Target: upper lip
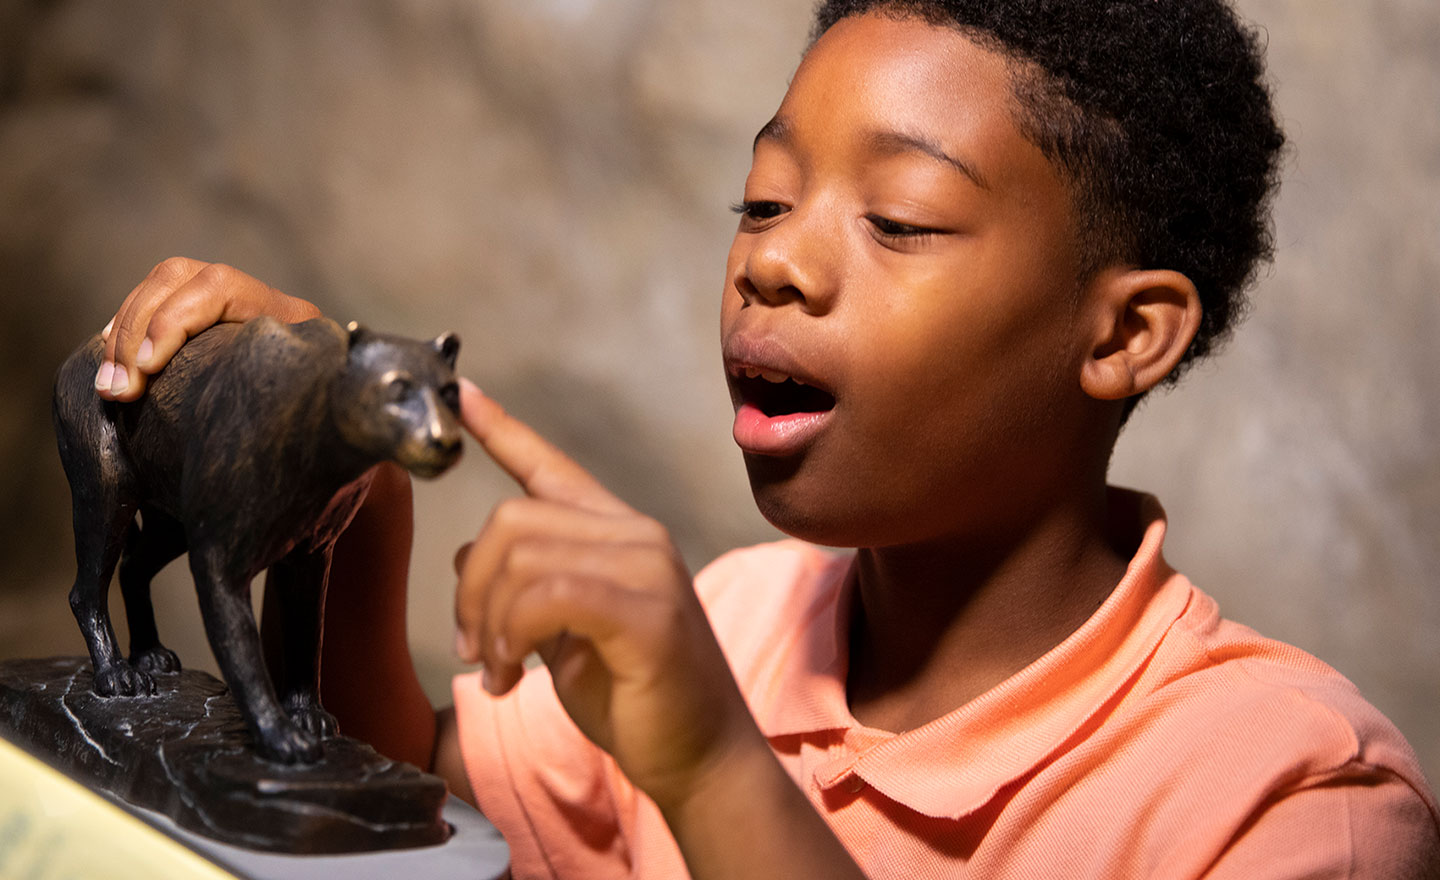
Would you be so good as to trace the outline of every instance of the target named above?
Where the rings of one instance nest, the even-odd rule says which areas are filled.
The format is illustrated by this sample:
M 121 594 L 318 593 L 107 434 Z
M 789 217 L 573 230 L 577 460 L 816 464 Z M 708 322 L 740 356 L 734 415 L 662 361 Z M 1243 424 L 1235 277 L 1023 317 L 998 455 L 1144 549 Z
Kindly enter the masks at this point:
M 737 379 L 757 374 L 771 382 L 783 382 L 786 378 L 834 394 L 827 381 L 808 368 L 786 343 L 773 336 L 749 333 L 735 333 L 726 338 L 723 345 L 724 362 L 728 378 Z

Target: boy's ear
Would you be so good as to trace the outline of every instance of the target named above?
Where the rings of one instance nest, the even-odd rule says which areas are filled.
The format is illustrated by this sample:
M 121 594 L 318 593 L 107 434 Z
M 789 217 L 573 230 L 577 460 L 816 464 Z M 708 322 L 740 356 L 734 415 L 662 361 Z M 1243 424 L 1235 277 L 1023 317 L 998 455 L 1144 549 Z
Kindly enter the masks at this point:
M 1148 391 L 1162 381 L 1180 361 L 1199 327 L 1202 310 L 1196 287 L 1185 274 L 1170 270 L 1104 269 L 1090 284 L 1089 296 L 1094 334 L 1090 354 L 1082 365 L 1081 386 L 1090 397 L 1106 400 L 1118 400 Z

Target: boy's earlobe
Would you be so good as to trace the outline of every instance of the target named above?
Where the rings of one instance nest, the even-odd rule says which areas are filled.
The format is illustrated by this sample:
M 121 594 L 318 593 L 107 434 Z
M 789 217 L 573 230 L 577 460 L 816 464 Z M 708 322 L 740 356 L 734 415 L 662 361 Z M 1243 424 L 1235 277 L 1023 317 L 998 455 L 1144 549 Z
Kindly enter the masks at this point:
M 1199 328 L 1202 310 L 1197 290 L 1187 275 L 1171 270 L 1106 270 L 1094 279 L 1089 299 L 1095 334 L 1091 352 L 1082 367 L 1081 384 L 1085 392 L 1096 399 L 1118 400 L 1148 391 L 1160 383 L 1180 362 Z

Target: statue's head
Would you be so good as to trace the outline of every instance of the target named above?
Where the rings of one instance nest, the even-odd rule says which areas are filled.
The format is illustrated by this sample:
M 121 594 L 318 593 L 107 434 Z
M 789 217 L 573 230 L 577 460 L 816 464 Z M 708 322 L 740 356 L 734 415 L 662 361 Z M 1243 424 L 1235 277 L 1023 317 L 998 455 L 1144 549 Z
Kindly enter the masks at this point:
M 459 459 L 463 448 L 459 415 L 459 393 L 454 370 L 460 340 L 449 332 L 429 342 L 373 333 L 354 323 L 349 326 L 347 364 L 334 389 L 331 406 L 337 427 L 348 444 L 377 459 L 393 460 L 421 478 L 439 476 Z

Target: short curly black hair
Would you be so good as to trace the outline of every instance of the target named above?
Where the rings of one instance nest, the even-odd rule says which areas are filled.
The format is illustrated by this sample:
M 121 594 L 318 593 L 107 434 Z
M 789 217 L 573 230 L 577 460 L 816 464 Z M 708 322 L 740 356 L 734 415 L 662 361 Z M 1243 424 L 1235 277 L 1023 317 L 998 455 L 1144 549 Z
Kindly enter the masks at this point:
M 841 19 L 870 12 L 954 28 L 1011 60 L 1017 126 L 1070 181 L 1085 276 L 1116 262 L 1182 271 L 1198 288 L 1204 314 L 1196 337 L 1168 382 L 1226 338 L 1246 309 L 1245 293 L 1260 265 L 1274 253 L 1269 203 L 1277 186 L 1284 136 L 1276 120 L 1264 74 L 1263 49 L 1255 31 L 1240 21 L 1225 0 L 822 0 L 816 8 L 811 45 Z

